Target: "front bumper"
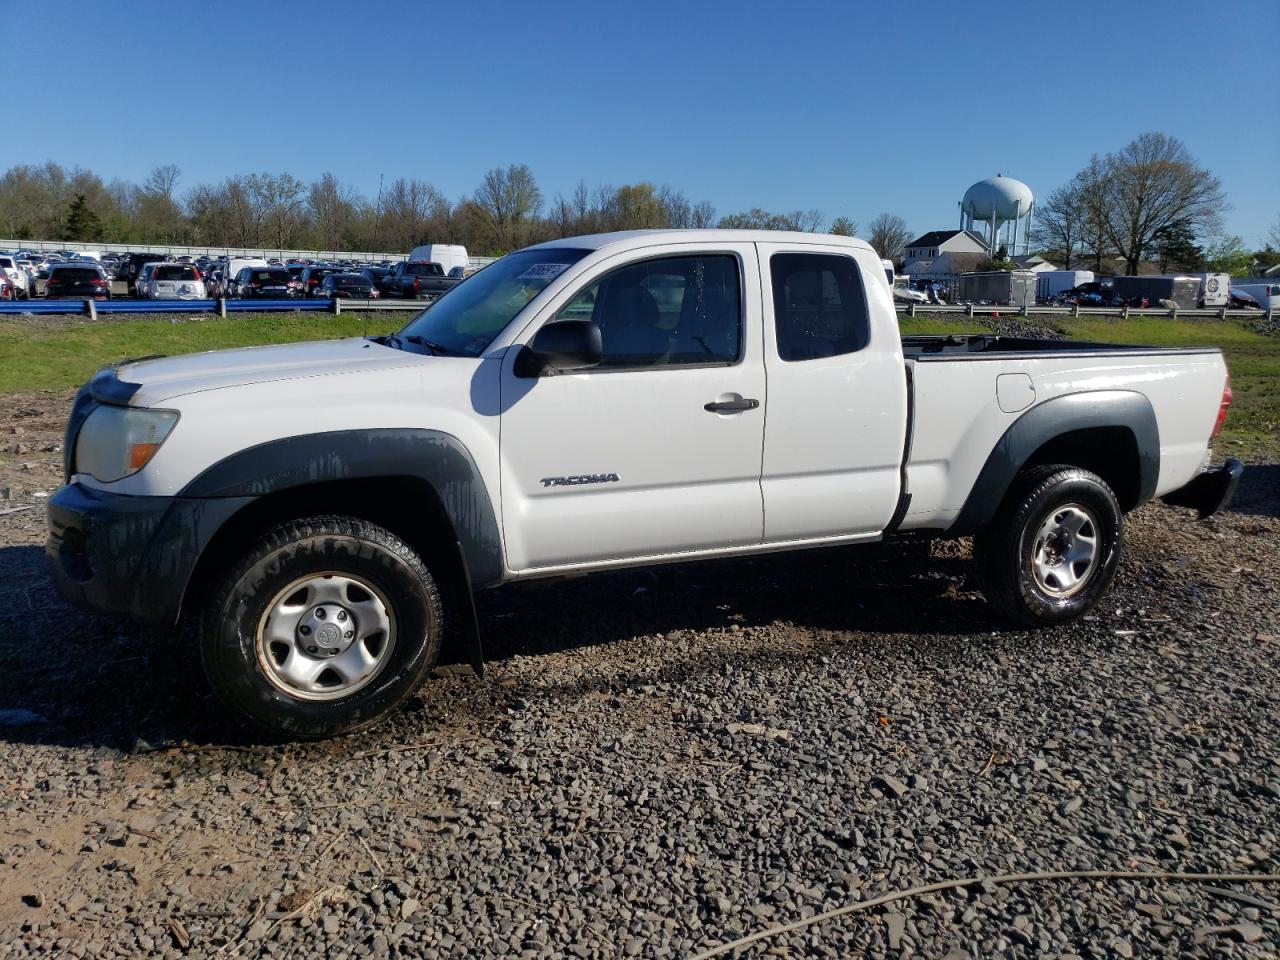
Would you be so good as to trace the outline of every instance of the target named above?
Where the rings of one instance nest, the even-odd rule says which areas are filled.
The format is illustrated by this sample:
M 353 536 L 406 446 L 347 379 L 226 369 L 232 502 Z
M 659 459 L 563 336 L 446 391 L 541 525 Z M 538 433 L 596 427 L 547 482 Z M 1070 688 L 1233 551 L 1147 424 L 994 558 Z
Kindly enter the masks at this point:
M 107 493 L 72 483 L 61 488 L 48 502 L 48 537 L 46 549 L 49 570 L 61 596 L 78 606 L 103 613 L 123 614 L 145 624 L 172 625 L 177 621 L 192 573 L 201 554 L 226 520 L 254 498 L 216 498 L 138 497 Z
M 1197 509 L 1200 519 L 1205 519 L 1228 506 L 1240 481 L 1244 468 L 1242 462 L 1235 458 L 1229 458 L 1223 466 L 1202 472 L 1186 485 L 1161 497 L 1164 502 L 1172 505 Z

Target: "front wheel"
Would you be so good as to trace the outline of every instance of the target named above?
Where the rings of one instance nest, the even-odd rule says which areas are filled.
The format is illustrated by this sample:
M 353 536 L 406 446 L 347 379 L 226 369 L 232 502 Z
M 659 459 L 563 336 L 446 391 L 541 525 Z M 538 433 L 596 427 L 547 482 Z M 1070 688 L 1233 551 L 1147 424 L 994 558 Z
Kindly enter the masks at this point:
M 312 739 L 336 736 L 367 727 L 391 713 L 411 695 L 435 663 L 442 627 L 440 596 L 434 579 L 416 553 L 395 535 L 374 524 L 347 517 L 326 516 L 288 522 L 271 530 L 226 576 L 208 608 L 201 633 L 201 657 L 214 693 L 234 712 L 278 737 Z
M 974 553 L 979 582 L 989 603 L 1008 618 L 1034 627 L 1070 622 L 1086 614 L 1097 604 L 1114 580 L 1123 540 L 1123 517 L 1114 493 L 1102 478 L 1089 471 L 1066 465 L 1035 467 L 1019 477 L 989 526 L 974 537 Z

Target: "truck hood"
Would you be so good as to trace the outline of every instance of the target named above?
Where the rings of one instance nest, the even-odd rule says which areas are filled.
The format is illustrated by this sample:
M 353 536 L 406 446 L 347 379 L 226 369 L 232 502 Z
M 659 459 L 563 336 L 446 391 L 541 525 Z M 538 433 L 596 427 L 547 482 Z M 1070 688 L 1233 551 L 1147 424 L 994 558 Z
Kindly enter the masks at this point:
M 428 359 L 418 354 L 401 351 L 359 338 L 342 339 L 214 351 L 127 363 L 116 370 L 120 381 L 141 385 L 129 402 L 135 406 L 153 406 L 175 397 L 199 392 L 271 381 L 392 369 L 420 365 Z

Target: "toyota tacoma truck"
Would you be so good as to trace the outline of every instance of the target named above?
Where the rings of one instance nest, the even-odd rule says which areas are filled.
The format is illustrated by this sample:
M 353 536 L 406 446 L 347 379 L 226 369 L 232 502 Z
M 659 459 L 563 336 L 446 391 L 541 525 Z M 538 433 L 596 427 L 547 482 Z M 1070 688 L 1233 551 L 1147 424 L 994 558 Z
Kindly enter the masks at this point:
M 47 557 L 62 594 L 83 605 L 164 626 L 191 617 L 211 687 L 234 713 L 284 737 L 325 738 L 373 723 L 408 698 L 433 666 L 447 621 L 483 670 L 474 593 L 513 581 L 670 562 L 912 538 L 973 536 L 977 580 L 998 613 L 1031 627 L 1079 619 L 1099 602 L 1116 573 L 1127 512 L 1155 496 L 1209 515 L 1227 503 L 1242 472 L 1238 460 L 1211 468 L 1211 442 L 1222 426 L 1232 394 L 1221 351 L 978 336 L 901 336 L 885 272 L 865 241 L 831 236 L 745 231 L 641 231 L 560 240 L 514 252 L 475 274 L 393 335 L 224 351 L 124 363 L 98 372 L 76 398 L 66 431 L 66 484 L 49 500 Z

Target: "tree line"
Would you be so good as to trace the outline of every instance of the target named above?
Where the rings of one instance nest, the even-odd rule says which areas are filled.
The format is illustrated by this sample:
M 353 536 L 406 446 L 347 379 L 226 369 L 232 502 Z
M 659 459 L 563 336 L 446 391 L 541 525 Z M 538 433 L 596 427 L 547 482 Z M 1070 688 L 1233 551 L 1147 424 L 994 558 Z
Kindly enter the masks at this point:
M 288 173 L 250 173 L 180 190 L 181 170 L 173 164 L 156 167 L 139 185 L 118 179 L 108 182 L 90 170 L 48 162 L 42 165 L 16 165 L 0 176 L 0 236 L 18 239 L 332 250 L 401 251 L 425 242 L 460 243 L 476 254 L 498 254 L 543 240 L 603 231 L 650 228 L 753 228 L 857 235 L 858 223 L 841 215 L 828 224 L 819 209 L 772 212 L 759 208 L 718 216 L 711 202 L 691 200 L 679 190 L 646 182 L 590 187 L 581 181 L 569 196 L 546 198 L 527 165 L 514 164 L 489 170 L 473 192 L 453 202 L 429 182 L 411 178 L 395 178 L 372 199 L 328 173 L 309 184 Z M 902 217 L 883 213 L 870 224 L 870 240 L 883 257 L 898 258 L 910 237 Z
M 1220 180 L 1196 162 L 1182 141 L 1160 133 L 1143 133 L 1117 151 L 1102 156 L 1094 155 L 1086 166 L 1036 205 L 1032 238 L 1045 257 L 1067 269 L 1086 266 L 1103 273 L 1105 260 L 1120 260 L 1126 274 L 1136 275 L 1142 261 L 1153 262 L 1161 272 L 1211 270 L 1243 275 L 1280 260 L 1274 251 L 1249 252 L 1241 237 L 1222 232 L 1222 214 L 1228 207 Z M 1280 222 L 1269 237 L 1271 243 L 1280 246 Z

